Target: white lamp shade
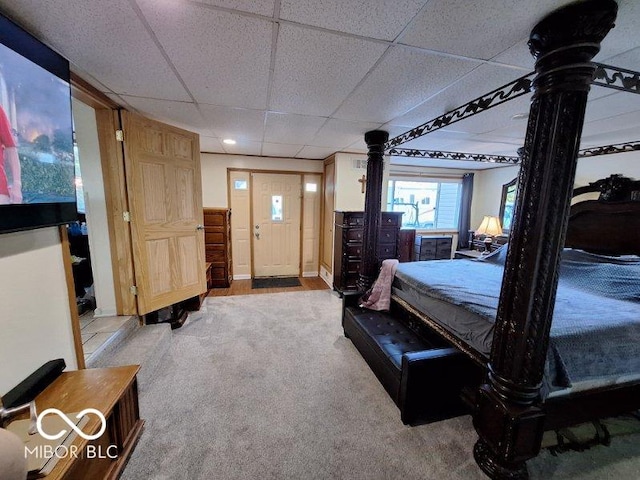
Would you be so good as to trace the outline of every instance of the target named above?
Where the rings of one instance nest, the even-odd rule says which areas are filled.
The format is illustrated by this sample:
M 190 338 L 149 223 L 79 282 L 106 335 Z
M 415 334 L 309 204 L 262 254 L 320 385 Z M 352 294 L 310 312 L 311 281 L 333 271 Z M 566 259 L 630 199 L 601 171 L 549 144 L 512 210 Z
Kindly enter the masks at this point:
M 483 220 L 478 228 L 475 233 L 478 235 L 483 234 L 483 235 L 492 236 L 502 235 L 502 230 L 499 219 L 494 216 L 484 216 Z

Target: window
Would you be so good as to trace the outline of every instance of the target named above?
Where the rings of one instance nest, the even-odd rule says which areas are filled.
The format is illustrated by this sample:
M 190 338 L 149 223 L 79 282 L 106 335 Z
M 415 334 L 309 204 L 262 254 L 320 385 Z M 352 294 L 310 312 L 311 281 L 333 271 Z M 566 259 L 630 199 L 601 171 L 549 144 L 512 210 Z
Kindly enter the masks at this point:
M 462 186 L 461 181 L 457 180 L 443 180 L 434 178 L 434 179 L 405 180 L 391 179 L 388 185 L 388 197 L 387 211 L 403 212 L 402 221 L 402 227 L 421 229 L 442 229 L 457 230 Z

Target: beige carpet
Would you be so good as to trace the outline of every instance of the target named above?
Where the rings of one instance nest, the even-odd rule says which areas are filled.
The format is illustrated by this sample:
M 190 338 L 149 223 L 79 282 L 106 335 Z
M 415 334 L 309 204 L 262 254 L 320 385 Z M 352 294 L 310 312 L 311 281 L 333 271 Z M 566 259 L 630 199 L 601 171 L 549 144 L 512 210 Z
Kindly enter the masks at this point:
M 462 479 L 469 480 L 485 478 L 473 461 L 471 451 L 476 438 L 469 416 L 417 427 L 403 426 L 398 410 L 348 339 L 343 336 L 340 321 L 340 301 L 334 293 L 326 290 L 256 295 L 207 298 L 201 311 L 191 315 L 184 327 L 174 331 L 169 354 L 161 360 L 155 381 L 141 393 L 140 406 L 147 427 L 123 475 L 123 480 L 198 479 Z M 529 464 L 532 479 L 585 478 L 637 479 L 640 471 L 640 435 L 614 438 L 611 447 L 596 447 L 584 453 L 570 452 L 554 457 L 545 452 Z

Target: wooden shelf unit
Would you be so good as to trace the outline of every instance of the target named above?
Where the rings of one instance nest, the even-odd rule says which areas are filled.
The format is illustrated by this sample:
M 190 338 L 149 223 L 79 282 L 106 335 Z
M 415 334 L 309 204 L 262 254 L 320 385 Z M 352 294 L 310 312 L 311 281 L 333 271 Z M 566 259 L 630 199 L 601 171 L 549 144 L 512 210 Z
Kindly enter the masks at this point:
M 224 287 L 229 287 L 232 281 L 231 234 L 231 227 L 230 223 L 231 209 L 204 208 L 205 246 L 205 262 L 211 263 L 210 278 L 207 288 Z

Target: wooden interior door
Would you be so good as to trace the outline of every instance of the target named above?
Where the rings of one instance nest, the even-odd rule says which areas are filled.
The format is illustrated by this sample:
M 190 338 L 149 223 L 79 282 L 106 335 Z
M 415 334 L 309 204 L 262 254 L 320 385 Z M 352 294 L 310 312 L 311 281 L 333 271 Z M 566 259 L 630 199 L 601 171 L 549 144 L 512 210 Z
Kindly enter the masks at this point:
M 300 272 L 300 253 L 302 182 L 301 174 L 278 174 L 252 173 L 252 208 L 253 230 L 252 242 L 253 248 L 253 277 L 288 276 L 298 276 Z
M 137 293 L 138 314 L 142 315 L 198 295 L 206 290 L 203 216 L 201 186 L 199 139 L 198 135 L 123 111 L 122 116 L 127 187 L 131 220 L 133 255 Z
M 323 210 L 322 221 L 322 235 L 321 264 L 330 275 L 332 273 L 333 251 L 334 212 L 335 198 L 335 163 L 333 160 L 324 164 Z

